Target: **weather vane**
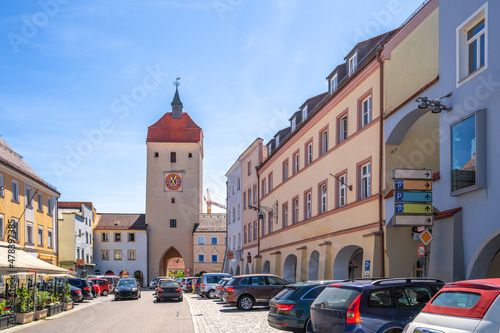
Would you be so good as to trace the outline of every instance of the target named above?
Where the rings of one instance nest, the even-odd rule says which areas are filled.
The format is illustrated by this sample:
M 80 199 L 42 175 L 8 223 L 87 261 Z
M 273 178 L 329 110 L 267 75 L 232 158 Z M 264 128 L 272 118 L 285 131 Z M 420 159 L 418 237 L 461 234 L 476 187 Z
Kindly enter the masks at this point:
M 180 81 L 178 81 L 182 78 L 178 77 L 177 77 L 173 84 L 175 84 L 173 85 L 177 87 L 176 88 L 180 85 Z

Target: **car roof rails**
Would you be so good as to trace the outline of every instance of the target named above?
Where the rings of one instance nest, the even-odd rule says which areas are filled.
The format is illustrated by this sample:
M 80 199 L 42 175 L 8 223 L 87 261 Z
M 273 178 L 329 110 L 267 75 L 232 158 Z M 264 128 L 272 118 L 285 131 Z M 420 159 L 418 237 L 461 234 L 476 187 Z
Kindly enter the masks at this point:
M 415 277 L 411 278 L 392 278 L 376 279 L 378 280 L 372 282 L 371 284 L 374 285 L 379 285 L 385 282 L 386 283 L 398 283 L 403 282 L 410 283 L 429 282 L 444 283 L 443 281 L 435 278 L 430 278 L 420 277 L 416 278 Z

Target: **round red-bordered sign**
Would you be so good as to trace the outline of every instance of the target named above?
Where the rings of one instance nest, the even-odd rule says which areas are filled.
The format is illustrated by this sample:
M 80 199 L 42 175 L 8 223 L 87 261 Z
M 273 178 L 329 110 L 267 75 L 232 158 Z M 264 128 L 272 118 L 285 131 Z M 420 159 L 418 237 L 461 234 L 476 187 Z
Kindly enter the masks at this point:
M 426 248 L 425 250 L 425 245 L 423 244 L 419 244 L 418 249 L 418 256 L 422 258 L 423 257 L 425 256 Z

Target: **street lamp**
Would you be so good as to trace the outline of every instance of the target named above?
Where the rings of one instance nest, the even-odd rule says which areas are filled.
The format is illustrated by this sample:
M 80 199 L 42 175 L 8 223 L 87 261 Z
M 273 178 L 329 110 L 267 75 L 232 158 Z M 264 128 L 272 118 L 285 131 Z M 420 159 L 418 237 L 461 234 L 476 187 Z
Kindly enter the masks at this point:
M 278 201 L 276 201 L 273 205 L 272 207 L 268 207 L 258 204 L 258 206 L 253 206 L 249 205 L 248 208 L 259 212 L 258 217 L 261 221 L 264 217 L 263 211 L 271 214 L 274 218 L 276 225 L 278 222 Z
M 448 111 L 452 111 L 452 107 L 446 107 L 441 101 L 441 99 L 451 97 L 452 95 L 451 91 L 449 94 L 433 100 L 429 100 L 426 96 L 418 97 L 415 101 L 420 104 L 418 104 L 418 108 L 421 109 L 426 109 L 431 108 L 431 112 L 434 113 L 439 113 L 444 110 Z

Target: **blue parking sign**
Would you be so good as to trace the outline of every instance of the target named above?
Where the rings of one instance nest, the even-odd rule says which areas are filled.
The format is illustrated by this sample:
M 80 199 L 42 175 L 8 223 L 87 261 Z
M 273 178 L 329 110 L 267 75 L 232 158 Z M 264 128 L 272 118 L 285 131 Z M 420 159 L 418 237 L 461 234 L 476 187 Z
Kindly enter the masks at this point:
M 365 263 L 365 271 L 369 271 L 370 269 L 370 260 L 366 260 Z

